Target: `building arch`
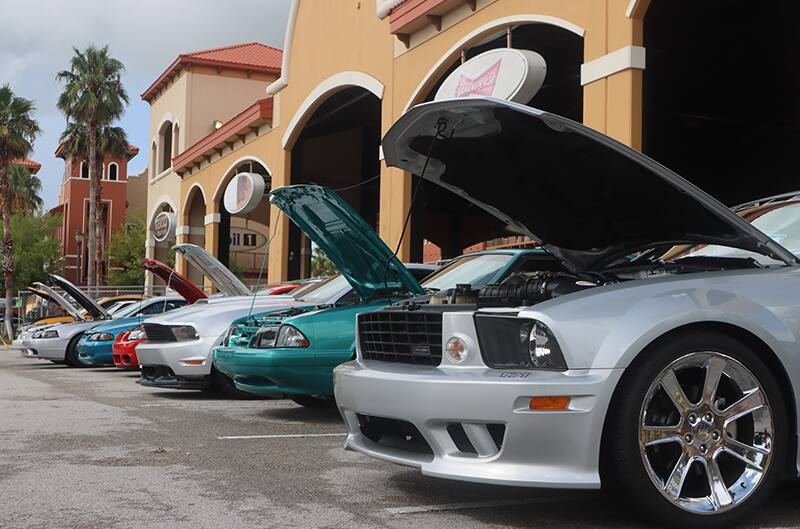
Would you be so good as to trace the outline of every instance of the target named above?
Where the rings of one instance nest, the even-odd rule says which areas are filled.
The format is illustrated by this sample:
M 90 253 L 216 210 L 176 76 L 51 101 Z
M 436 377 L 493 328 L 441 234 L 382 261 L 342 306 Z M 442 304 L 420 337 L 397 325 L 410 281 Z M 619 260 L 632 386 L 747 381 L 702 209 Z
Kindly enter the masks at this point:
M 585 29 L 567 20 L 553 16 L 537 14 L 520 14 L 496 19 L 473 30 L 459 40 L 438 60 L 424 76 L 417 86 L 403 109 L 403 113 L 416 104 L 429 93 L 432 87 L 442 76 L 449 66 L 460 57 L 461 50 L 477 43 L 486 37 L 505 27 L 530 24 L 545 24 L 559 27 L 571 32 L 580 37 L 584 37 Z
M 368 74 L 358 71 L 343 71 L 329 77 L 317 85 L 309 94 L 301 104 L 290 121 L 282 138 L 282 145 L 284 149 L 290 150 L 303 128 L 307 120 L 314 112 L 320 104 L 327 100 L 329 96 L 338 91 L 352 87 L 360 87 L 370 92 L 382 101 L 385 87 L 383 83 Z
M 200 183 L 193 183 L 186 194 L 182 210 L 182 224 L 188 224 L 188 218 L 190 206 L 198 193 L 202 199 L 203 203 L 207 205 L 208 201 L 206 197 L 206 192 Z
M 165 211 L 177 212 L 178 211 L 175 203 L 173 199 L 168 195 L 165 194 L 158 197 L 158 199 L 154 202 L 156 205 L 153 209 L 148 219 L 148 232 L 155 218 L 160 212 Z

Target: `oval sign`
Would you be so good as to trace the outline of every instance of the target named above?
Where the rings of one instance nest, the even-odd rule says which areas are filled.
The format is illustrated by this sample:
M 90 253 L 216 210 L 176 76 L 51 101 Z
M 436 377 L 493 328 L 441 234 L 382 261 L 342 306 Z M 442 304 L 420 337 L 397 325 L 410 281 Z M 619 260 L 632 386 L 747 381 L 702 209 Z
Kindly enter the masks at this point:
M 253 173 L 239 173 L 232 178 L 225 190 L 223 201 L 225 207 L 228 212 L 232 214 L 245 214 L 254 210 L 258 205 L 264 196 L 265 184 L 264 178 L 261 175 Z
M 175 213 L 162 211 L 155 218 L 153 222 L 152 231 L 154 239 L 159 242 L 163 242 L 174 238 L 176 225 L 176 217 Z
M 529 102 L 542 86 L 546 75 L 546 62 L 541 55 L 533 51 L 508 48 L 490 50 L 474 57 L 457 68 L 445 79 L 436 94 L 435 100 L 460 98 L 474 96 L 487 96 L 525 104 Z

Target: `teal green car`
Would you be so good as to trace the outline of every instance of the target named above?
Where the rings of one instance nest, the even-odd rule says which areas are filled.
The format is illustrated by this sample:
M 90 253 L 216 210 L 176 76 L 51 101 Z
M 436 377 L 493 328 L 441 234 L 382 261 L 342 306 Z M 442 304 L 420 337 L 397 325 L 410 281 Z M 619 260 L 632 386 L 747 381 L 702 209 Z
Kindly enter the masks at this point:
M 334 367 L 355 357 L 355 323 L 357 314 L 379 310 L 390 304 L 409 299 L 418 302 L 461 303 L 451 293 L 496 282 L 515 272 L 554 269 L 560 266 L 552 257 L 539 250 L 513 250 L 478 252 L 458 257 L 420 282 L 413 276 L 420 265 L 404 266 L 366 223 L 348 204 L 331 190 L 317 186 L 297 185 L 272 190 L 270 201 L 281 209 L 333 262 L 353 288 L 353 295 L 340 297 L 336 303 L 260 313 L 234 321 L 222 345 L 213 349 L 213 363 L 217 369 L 232 379 L 237 389 L 254 394 L 286 394 L 297 403 L 310 407 L 332 405 Z

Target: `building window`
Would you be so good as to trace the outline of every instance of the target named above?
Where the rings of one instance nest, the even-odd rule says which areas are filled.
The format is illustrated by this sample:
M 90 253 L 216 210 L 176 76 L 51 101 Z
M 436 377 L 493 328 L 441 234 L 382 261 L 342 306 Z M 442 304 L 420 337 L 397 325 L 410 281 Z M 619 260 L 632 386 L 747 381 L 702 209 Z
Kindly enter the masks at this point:
M 241 244 L 241 240 L 240 233 L 232 233 L 231 236 L 231 243 L 230 241 L 231 246 L 240 246 Z
M 166 121 L 162 126 L 159 136 L 159 149 L 160 147 L 158 174 L 165 171 L 171 167 L 173 151 L 173 129 L 172 122 Z
M 114 162 L 113 162 L 108 165 L 108 180 L 115 181 L 119 180 L 118 179 L 118 164 Z
M 243 235 L 243 245 L 245 246 L 249 246 L 253 247 L 256 246 L 256 234 L 248 233 L 247 233 Z
M 80 175 L 79 173 L 80 178 L 88 179 L 89 177 L 89 164 L 84 161 L 81 161 L 80 164 Z

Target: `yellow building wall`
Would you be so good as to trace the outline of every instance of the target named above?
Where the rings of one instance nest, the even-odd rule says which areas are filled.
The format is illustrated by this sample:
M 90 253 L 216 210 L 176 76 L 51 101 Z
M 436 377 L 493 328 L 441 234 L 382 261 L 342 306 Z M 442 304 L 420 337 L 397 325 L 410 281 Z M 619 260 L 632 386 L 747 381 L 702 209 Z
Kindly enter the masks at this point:
M 214 192 L 224 171 L 236 158 L 251 155 L 264 161 L 271 171 L 273 187 L 291 184 L 291 144 L 302 129 L 304 121 L 329 94 L 322 95 L 311 105 L 304 104 L 317 87 L 333 76 L 345 72 L 358 72 L 372 77 L 383 85 L 382 110 L 382 132 L 386 131 L 414 100 L 423 97 L 447 68 L 460 57 L 460 48 L 471 46 L 510 23 L 551 22 L 581 28 L 584 41 L 584 63 L 629 45 L 641 45 L 641 16 L 648 0 L 642 0 L 638 19 L 625 16 L 630 0 L 478 0 L 479 9 L 436 33 L 429 29 L 406 50 L 389 31 L 389 20 L 375 17 L 374 3 L 361 0 L 299 0 L 295 29 L 290 28 L 291 46 L 288 69 L 283 75 L 288 84 L 275 95 L 274 129 L 185 180 L 181 192 L 186 193 L 191 183 L 200 181 Z M 641 148 L 641 93 L 642 71 L 625 70 L 584 85 L 584 123 L 636 148 Z M 381 164 L 381 181 L 379 234 L 392 249 L 397 244 L 410 203 L 411 177 Z M 273 206 L 270 211 L 270 225 L 275 231 L 269 258 L 269 281 L 287 280 L 288 222 Z M 410 258 L 408 235 L 400 251 L 401 260 Z M 214 227 L 207 227 L 207 247 L 213 251 L 216 239 L 209 236 Z M 287 135 L 286 129 L 293 123 L 299 123 L 293 134 Z M 289 141 L 287 150 L 283 150 L 282 140 L 286 134 Z M 208 205 L 208 214 L 218 206 L 213 202 Z

